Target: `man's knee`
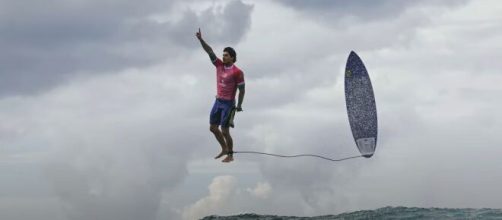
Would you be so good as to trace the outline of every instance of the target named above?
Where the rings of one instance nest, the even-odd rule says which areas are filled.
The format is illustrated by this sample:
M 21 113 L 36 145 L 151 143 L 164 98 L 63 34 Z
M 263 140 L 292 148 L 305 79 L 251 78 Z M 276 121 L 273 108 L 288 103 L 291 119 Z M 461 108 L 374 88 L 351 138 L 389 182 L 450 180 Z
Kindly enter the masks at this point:
M 223 126 L 221 130 L 223 135 L 227 137 L 231 136 L 230 135 L 229 128 L 224 127 Z
M 213 133 L 218 133 L 219 132 L 218 125 L 210 125 L 210 129 L 209 130 Z

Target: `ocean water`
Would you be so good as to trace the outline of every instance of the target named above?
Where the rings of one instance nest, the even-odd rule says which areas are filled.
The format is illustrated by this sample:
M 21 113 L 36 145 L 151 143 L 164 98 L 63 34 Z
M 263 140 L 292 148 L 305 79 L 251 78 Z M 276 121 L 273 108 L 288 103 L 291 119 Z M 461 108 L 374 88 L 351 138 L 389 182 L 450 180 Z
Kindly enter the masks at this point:
M 348 220 L 371 219 L 442 219 L 498 219 L 502 220 L 502 209 L 473 209 L 469 208 L 463 209 L 437 208 L 426 208 L 404 207 L 385 207 L 374 210 L 366 210 L 340 214 L 336 215 L 331 215 L 308 217 L 282 216 L 249 214 L 243 214 L 231 216 L 208 216 L 202 219 L 205 220 Z

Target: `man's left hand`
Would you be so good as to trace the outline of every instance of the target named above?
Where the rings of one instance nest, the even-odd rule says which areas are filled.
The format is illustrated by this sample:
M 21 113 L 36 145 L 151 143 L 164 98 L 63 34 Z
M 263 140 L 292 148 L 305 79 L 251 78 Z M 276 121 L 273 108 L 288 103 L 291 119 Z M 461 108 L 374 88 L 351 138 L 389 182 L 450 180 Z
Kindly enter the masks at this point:
M 237 106 L 236 109 L 237 112 L 242 112 L 243 110 L 241 106 Z

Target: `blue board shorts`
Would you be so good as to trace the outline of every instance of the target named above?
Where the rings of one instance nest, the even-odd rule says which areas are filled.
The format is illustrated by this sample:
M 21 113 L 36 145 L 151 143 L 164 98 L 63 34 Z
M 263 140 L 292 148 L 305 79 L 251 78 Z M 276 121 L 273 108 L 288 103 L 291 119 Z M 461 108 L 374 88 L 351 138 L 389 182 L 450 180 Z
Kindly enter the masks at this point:
M 210 113 L 210 124 L 213 125 L 220 125 L 223 127 L 234 127 L 233 120 L 233 119 L 235 115 L 235 100 L 225 100 L 217 98 L 214 103 L 214 104 Z

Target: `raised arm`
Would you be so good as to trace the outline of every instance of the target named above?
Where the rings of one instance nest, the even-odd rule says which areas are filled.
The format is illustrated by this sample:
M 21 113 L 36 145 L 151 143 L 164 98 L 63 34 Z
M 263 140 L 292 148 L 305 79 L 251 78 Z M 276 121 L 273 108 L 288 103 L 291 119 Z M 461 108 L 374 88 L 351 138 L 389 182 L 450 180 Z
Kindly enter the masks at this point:
M 197 33 L 196 31 L 196 36 L 199 40 L 203 48 L 208 54 L 212 62 L 214 62 L 217 58 L 212 49 L 203 39 L 201 34 L 200 27 Z

